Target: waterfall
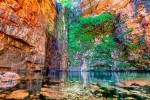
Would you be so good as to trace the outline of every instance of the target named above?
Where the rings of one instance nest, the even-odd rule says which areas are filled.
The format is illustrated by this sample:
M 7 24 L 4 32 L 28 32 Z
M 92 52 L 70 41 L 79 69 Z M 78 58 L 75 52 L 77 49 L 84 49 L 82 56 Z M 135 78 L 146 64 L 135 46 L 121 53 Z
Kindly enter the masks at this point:
M 85 60 L 84 58 L 83 63 L 81 67 L 81 71 L 88 71 L 87 65 Z
M 57 3 L 57 10 L 59 14 L 58 16 L 57 23 L 57 38 L 59 46 L 59 49 L 61 56 L 60 68 L 62 71 L 66 71 L 67 69 L 67 65 L 68 61 L 67 63 L 68 59 L 67 48 L 67 34 L 68 32 L 66 28 L 65 16 L 64 12 L 65 14 L 65 9 L 62 5 L 61 3 Z

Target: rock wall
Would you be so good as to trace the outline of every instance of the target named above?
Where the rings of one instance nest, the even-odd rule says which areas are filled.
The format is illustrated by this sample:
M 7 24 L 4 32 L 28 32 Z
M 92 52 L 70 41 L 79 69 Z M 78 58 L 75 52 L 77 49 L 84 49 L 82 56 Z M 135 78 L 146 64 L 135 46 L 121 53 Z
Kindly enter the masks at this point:
M 150 69 L 150 60 L 148 59 L 146 60 L 142 58 L 145 54 L 150 58 L 150 18 L 150 1 L 148 0 L 81 0 L 80 5 L 79 7 L 82 13 L 80 15 L 85 17 L 88 16 L 95 16 L 105 12 L 109 13 L 113 13 L 114 15 L 119 16 L 119 20 L 118 20 L 120 25 L 116 27 L 115 34 L 116 32 L 118 36 L 122 33 L 129 29 L 133 29 L 132 33 L 128 35 L 126 35 L 125 39 L 128 41 L 132 41 L 133 43 L 137 43 L 141 41 L 142 39 L 141 44 L 144 44 L 137 49 L 128 51 L 126 56 L 128 61 L 135 61 L 139 67 L 144 67 L 142 66 L 149 67 Z
M 48 30 L 53 30 L 55 23 L 54 21 L 57 15 L 55 8 L 55 0 L 54 1 L 50 0 L 0 0 L 0 69 L 22 70 L 40 70 L 44 68 L 45 64 L 46 48 L 46 44 L 47 40 L 46 33 L 47 25 L 50 24 L 50 26 Z
M 145 34 L 145 40 L 149 45 L 150 41 L 150 2 L 147 0 L 81 0 L 80 6 L 81 12 L 82 10 L 81 16 L 95 16 L 105 12 L 109 12 L 118 15 L 116 14 L 120 14 L 121 23 L 126 24 L 122 26 L 125 26 L 124 30 L 126 29 L 133 28 L 133 30 L 132 34 L 141 34 L 139 35 Z
M 47 69 L 47 71 L 51 70 L 49 71 L 60 70 L 60 66 L 61 56 L 59 51 L 59 47 L 57 38 L 53 36 L 52 36 L 48 37 L 48 39 L 46 49 L 47 49 L 46 54 L 46 66 L 48 70 Z
M 61 56 L 61 61 L 60 66 L 62 71 L 66 71 L 68 66 L 68 60 L 67 45 L 67 34 L 68 32 L 66 24 L 65 20 L 66 22 L 65 15 L 65 9 L 63 6 L 59 14 L 58 19 L 57 28 L 58 32 L 57 30 L 58 37 L 59 47 L 60 51 L 59 49 Z

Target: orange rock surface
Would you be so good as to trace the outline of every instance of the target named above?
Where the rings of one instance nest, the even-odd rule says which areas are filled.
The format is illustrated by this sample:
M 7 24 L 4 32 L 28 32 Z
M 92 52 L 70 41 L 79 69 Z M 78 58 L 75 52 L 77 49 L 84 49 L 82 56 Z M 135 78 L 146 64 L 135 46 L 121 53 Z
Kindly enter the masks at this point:
M 5 98 L 11 100 L 9 99 L 13 100 L 12 99 L 20 100 L 24 100 L 27 96 L 28 98 L 29 93 L 25 90 L 15 90 L 17 91 L 13 91 L 10 95 Z
M 147 44 L 150 44 L 150 6 L 149 1 L 135 0 L 134 1 L 128 0 L 81 0 L 80 6 L 79 7 L 82 12 L 81 15 L 82 16 L 86 17 L 87 16 L 95 16 L 105 12 L 109 12 L 114 14 L 116 15 L 120 14 L 120 19 L 122 24 L 123 23 L 121 28 L 123 28 L 125 30 L 131 28 L 133 28 L 133 32 L 132 33 L 134 38 L 136 39 L 135 35 L 141 36 L 144 35 L 144 38 Z
M 47 38 L 46 37 L 46 29 L 49 23 L 50 25 L 49 30 L 52 30 L 54 27 L 54 21 L 57 15 L 56 13 L 54 1 L 50 0 L 1 0 L 0 3 L 0 68 L 11 68 L 11 70 L 22 70 L 26 69 L 33 70 L 41 70 L 44 66 L 45 63 L 46 47 L 45 48 Z

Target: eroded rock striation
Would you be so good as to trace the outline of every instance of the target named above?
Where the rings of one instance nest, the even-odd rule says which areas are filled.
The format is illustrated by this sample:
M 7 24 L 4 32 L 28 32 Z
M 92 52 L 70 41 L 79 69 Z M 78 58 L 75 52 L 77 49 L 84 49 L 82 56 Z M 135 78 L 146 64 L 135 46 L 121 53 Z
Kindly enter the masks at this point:
M 45 64 L 46 54 L 46 43 L 47 39 L 46 34 L 46 29 L 48 30 L 52 30 L 55 26 L 55 19 L 57 15 L 55 7 L 55 0 L 27 0 L 2 0 L 0 3 L 0 68 L 8 69 L 13 70 L 23 70 L 27 69 L 32 71 L 33 70 L 42 70 Z M 50 25 L 50 27 L 46 26 Z

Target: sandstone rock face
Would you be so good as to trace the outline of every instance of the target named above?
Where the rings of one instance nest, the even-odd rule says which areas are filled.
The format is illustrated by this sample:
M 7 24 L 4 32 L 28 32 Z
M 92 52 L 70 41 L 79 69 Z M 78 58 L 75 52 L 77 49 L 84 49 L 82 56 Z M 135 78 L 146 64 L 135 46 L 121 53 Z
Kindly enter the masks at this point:
M 79 7 L 82 11 L 81 17 L 82 16 L 91 16 L 98 15 L 102 13 L 107 12 L 118 13 L 122 11 L 122 9 L 124 9 L 130 1 L 131 0 L 123 0 L 125 1 L 119 0 L 81 0 L 80 7 Z
M 66 27 L 65 20 L 65 8 L 62 8 L 62 9 L 59 14 L 58 19 L 62 19 L 60 20 L 58 20 L 58 25 L 57 29 L 62 31 L 59 32 L 58 30 L 58 38 L 59 42 L 58 40 L 59 44 L 59 47 L 60 51 L 59 49 L 61 56 L 61 62 L 60 66 L 62 71 L 66 71 L 67 69 L 68 58 L 67 49 L 67 32 L 68 34 L 67 30 L 68 31 Z M 62 20 L 63 24 L 63 25 L 60 26 L 59 23 L 61 23 Z
M 125 39 L 128 41 L 132 41 L 133 43 L 142 44 L 138 49 L 134 50 L 130 50 L 127 55 L 128 57 L 127 59 L 130 61 L 136 61 L 134 62 L 139 63 L 138 66 L 140 67 L 145 66 L 150 68 L 150 60 L 141 60 L 140 62 L 139 58 L 140 60 L 145 53 L 149 58 L 150 56 L 150 48 L 149 50 L 150 44 L 150 4 L 149 0 L 81 0 L 80 5 L 79 7 L 82 13 L 81 12 L 81 16 L 85 16 L 83 17 L 90 16 L 95 16 L 105 12 L 109 12 L 112 13 L 117 16 L 118 15 L 120 15 L 118 19 L 118 20 L 120 24 L 116 29 L 117 36 L 118 36 L 124 32 L 129 29 L 133 29 L 132 33 L 128 35 L 126 35 Z
M 46 65 L 48 69 L 49 71 L 49 69 L 54 70 L 60 70 L 60 59 L 61 61 L 60 56 L 58 45 L 58 42 L 56 38 L 54 36 L 50 36 L 52 37 L 46 39 L 48 40 L 47 43 L 46 50 L 47 48 L 46 55 Z
M 54 28 L 54 21 L 56 17 L 55 2 L 51 0 L 2 0 L 0 3 L 0 68 L 4 68 L 12 70 L 22 70 L 26 69 L 33 70 L 41 70 L 44 66 L 45 62 L 46 48 L 46 39 L 47 41 L 46 34 L 46 29 L 48 24 L 50 24 L 49 30 Z
M 142 1 L 144 0 L 81 0 L 80 7 L 79 7 L 82 11 L 81 16 L 95 16 L 105 12 L 109 12 L 115 14 L 119 14 L 120 12 L 120 19 L 124 25 L 121 27 L 125 30 L 126 29 L 133 28 L 133 30 L 132 34 L 136 34 L 139 36 L 145 35 L 145 40 L 148 45 L 150 42 L 150 2 L 146 0 Z M 123 26 L 126 26 L 126 28 L 123 28 Z M 135 35 L 133 35 L 134 37 L 135 38 L 136 38 Z

